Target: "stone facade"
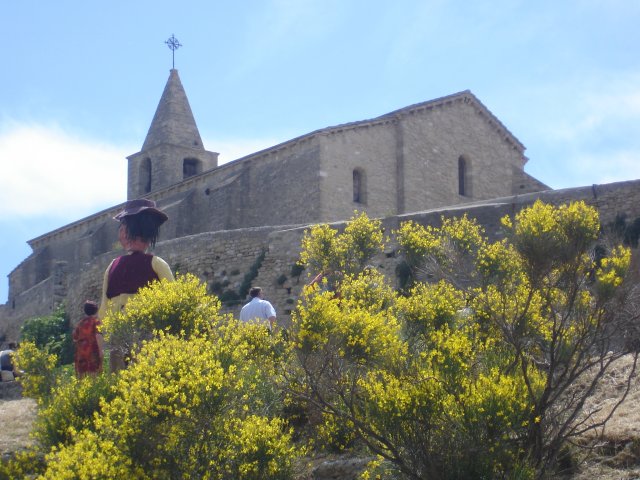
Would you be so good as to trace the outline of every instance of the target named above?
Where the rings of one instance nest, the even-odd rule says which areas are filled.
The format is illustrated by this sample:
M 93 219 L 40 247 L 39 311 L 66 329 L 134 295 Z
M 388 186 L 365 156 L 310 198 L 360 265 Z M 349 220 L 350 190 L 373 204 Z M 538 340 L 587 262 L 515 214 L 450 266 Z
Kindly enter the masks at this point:
M 158 243 L 154 252 L 168 261 L 174 271 L 180 273 L 193 273 L 206 283 L 209 291 L 227 299 L 233 299 L 245 278 L 257 267 L 257 275 L 251 277 L 253 285 L 261 285 L 278 312 L 278 322 L 288 325 L 290 315 L 302 287 L 315 272 L 298 272 L 293 267 L 298 259 L 301 240 L 307 225 L 290 226 L 260 227 L 195 234 Z M 619 215 L 625 215 L 630 220 L 640 217 L 640 180 L 602 185 L 512 196 L 453 207 L 386 217 L 381 220 L 387 233 L 398 228 L 402 221 L 412 220 L 424 225 L 439 225 L 442 217 L 460 216 L 465 213 L 479 221 L 492 239 L 501 237 L 500 217 L 512 215 L 524 206 L 531 205 L 537 198 L 556 205 L 581 200 L 599 209 L 603 225 L 610 224 Z M 63 300 L 77 308 L 69 310 L 73 319 L 80 319 L 80 307 L 86 298 L 99 298 L 103 272 L 117 252 L 107 252 L 95 258 L 71 277 L 66 272 L 66 264 L 60 262 L 55 274 L 16 296 L 17 308 L 12 308 L 10 304 L 0 306 L 0 317 L 3 321 L 4 333 L 7 341 L 17 338 L 21 320 L 50 312 L 55 302 Z M 391 280 L 395 278 L 395 268 L 398 262 L 397 245 L 391 243 L 372 263 L 386 273 Z M 237 314 L 241 304 L 226 306 L 225 311 Z M 344 228 L 344 222 L 332 223 L 336 229 Z
M 203 233 L 158 243 L 155 252 L 167 261 L 175 272 L 194 274 L 207 284 L 208 290 L 222 298 L 234 300 L 232 293 L 237 293 L 244 279 L 255 267 L 259 267 L 251 284 L 263 286 L 267 297 L 274 304 L 281 324 L 286 325 L 302 288 L 316 272 L 299 272 L 294 266 L 299 258 L 301 240 L 308 225 L 284 227 L 263 227 Z M 640 218 L 640 180 L 634 181 L 506 197 L 459 206 L 381 218 L 386 233 L 398 229 L 402 222 L 411 220 L 424 225 L 440 226 L 442 217 L 459 217 L 466 213 L 482 224 L 488 236 L 495 240 L 502 236 L 501 218 L 506 215 L 515 215 L 521 208 L 531 205 L 537 198 L 555 206 L 581 200 L 599 210 L 603 226 L 612 223 L 618 215 L 625 215 L 629 219 Z M 85 298 L 99 298 L 103 271 L 114 256 L 111 252 L 95 260 L 73 284 L 67 294 L 70 304 L 81 305 Z M 386 273 L 388 278 L 397 280 L 395 272 L 399 262 L 398 245 L 391 243 L 371 263 Z M 226 306 L 225 311 L 238 314 L 241 304 Z M 330 224 L 340 231 L 345 225 L 344 221 Z
M 128 198 L 143 196 L 157 201 L 171 218 L 161 229 L 161 238 L 155 251 L 179 273 L 192 272 L 208 284 L 209 290 L 232 302 L 249 272 L 257 273 L 250 281 L 263 286 L 282 317 L 292 309 L 305 275 L 293 275 L 302 233 L 309 224 L 345 221 L 357 209 L 392 226 L 408 215 L 418 218 L 439 218 L 440 214 L 412 214 L 440 208 L 444 213 L 458 204 L 476 212 L 497 210 L 486 205 L 488 199 L 501 198 L 500 205 L 518 204 L 531 193 L 549 189 L 525 172 L 524 147 L 472 93 L 467 91 L 411 106 L 371 119 L 318 130 L 218 167 L 217 153 L 205 151 L 176 70 L 172 70 L 141 151 L 129 157 Z M 9 274 L 9 303 L 0 306 L 0 340 L 14 341 L 25 318 L 50 313 L 56 303 L 64 300 L 73 319 L 79 315 L 84 298 L 98 298 L 102 274 L 111 259 L 117 255 L 117 223 L 111 219 L 122 207 L 117 205 L 29 241 L 33 253 Z M 600 206 L 608 213 L 628 212 L 616 193 L 621 185 L 597 187 L 608 200 Z M 589 189 L 540 193 L 560 198 L 584 197 Z M 381 265 L 394 259 L 392 247 L 387 260 L 381 258 Z M 635 199 L 636 183 L 626 197 Z M 484 207 L 473 204 L 484 200 Z

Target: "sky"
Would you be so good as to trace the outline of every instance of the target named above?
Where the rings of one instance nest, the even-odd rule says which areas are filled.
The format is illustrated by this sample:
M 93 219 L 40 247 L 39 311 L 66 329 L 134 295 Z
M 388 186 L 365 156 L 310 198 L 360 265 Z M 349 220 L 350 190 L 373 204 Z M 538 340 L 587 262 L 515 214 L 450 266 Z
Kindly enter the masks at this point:
M 8 274 L 32 252 L 26 241 L 126 200 L 126 157 L 140 151 L 172 65 L 172 52 L 164 42 L 174 34 L 182 46 L 175 52 L 175 62 L 206 149 L 220 153 L 220 164 L 318 129 L 371 118 L 411 105 L 469 89 L 526 146 L 527 172 L 555 189 L 640 179 L 640 2 L 636 0 L 333 0 L 181 0 L 112 0 L 105 2 L 62 0 L 47 2 L 0 0 L 0 31 L 3 37 L 0 91 L 0 303 L 7 302 Z

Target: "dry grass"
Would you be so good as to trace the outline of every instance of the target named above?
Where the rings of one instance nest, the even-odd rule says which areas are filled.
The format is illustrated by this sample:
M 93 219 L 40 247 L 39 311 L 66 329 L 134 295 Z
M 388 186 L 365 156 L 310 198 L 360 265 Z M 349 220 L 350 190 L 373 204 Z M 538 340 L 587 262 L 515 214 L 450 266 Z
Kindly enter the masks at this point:
M 591 448 L 580 469 L 580 473 L 573 476 L 571 480 L 588 480 L 592 479 L 613 480 L 640 479 L 640 376 L 637 372 L 631 382 L 631 388 L 625 400 L 607 423 L 605 429 L 598 432 L 599 436 L 594 432 L 584 436 L 583 443 Z M 597 421 L 606 418 L 623 394 L 626 386 L 625 382 L 632 367 L 632 356 L 629 355 L 616 364 L 602 380 L 600 387 L 585 405 L 585 412 L 593 412 L 593 418 Z

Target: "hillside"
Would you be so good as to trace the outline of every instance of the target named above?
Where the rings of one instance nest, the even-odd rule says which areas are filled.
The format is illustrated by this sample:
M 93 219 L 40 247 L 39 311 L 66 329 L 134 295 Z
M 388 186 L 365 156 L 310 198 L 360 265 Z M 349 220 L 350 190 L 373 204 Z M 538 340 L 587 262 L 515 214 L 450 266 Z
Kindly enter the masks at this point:
M 589 457 L 581 464 L 577 473 L 567 476 L 565 480 L 628 480 L 640 478 L 640 379 L 636 374 L 628 396 L 609 422 L 601 439 L 595 442 L 592 438 L 585 438 L 584 443 L 592 447 Z M 0 385 L 0 455 L 4 459 L 30 444 L 29 432 L 36 415 L 37 409 L 34 399 L 21 398 L 18 385 L 6 383 Z M 630 356 L 608 375 L 600 388 L 585 407 L 586 410 L 598 410 L 597 419 L 607 415 L 624 390 L 624 382 L 625 372 L 633 365 Z M 362 459 L 346 457 L 327 456 L 316 458 L 313 462 L 313 471 L 304 480 L 344 479 L 357 478 L 356 471 L 364 465 Z

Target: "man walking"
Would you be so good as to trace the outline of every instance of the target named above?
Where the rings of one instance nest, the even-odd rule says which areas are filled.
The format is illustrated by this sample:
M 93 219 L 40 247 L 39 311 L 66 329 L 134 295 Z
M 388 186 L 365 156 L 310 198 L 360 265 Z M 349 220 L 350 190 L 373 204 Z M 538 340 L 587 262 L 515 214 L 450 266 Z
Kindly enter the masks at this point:
M 276 323 L 276 313 L 274 308 L 271 303 L 263 299 L 262 289 L 259 287 L 252 287 L 249 292 L 251 297 L 251 301 L 242 307 L 240 314 L 240 321 L 246 321 L 255 320 L 266 325 L 272 332 Z

